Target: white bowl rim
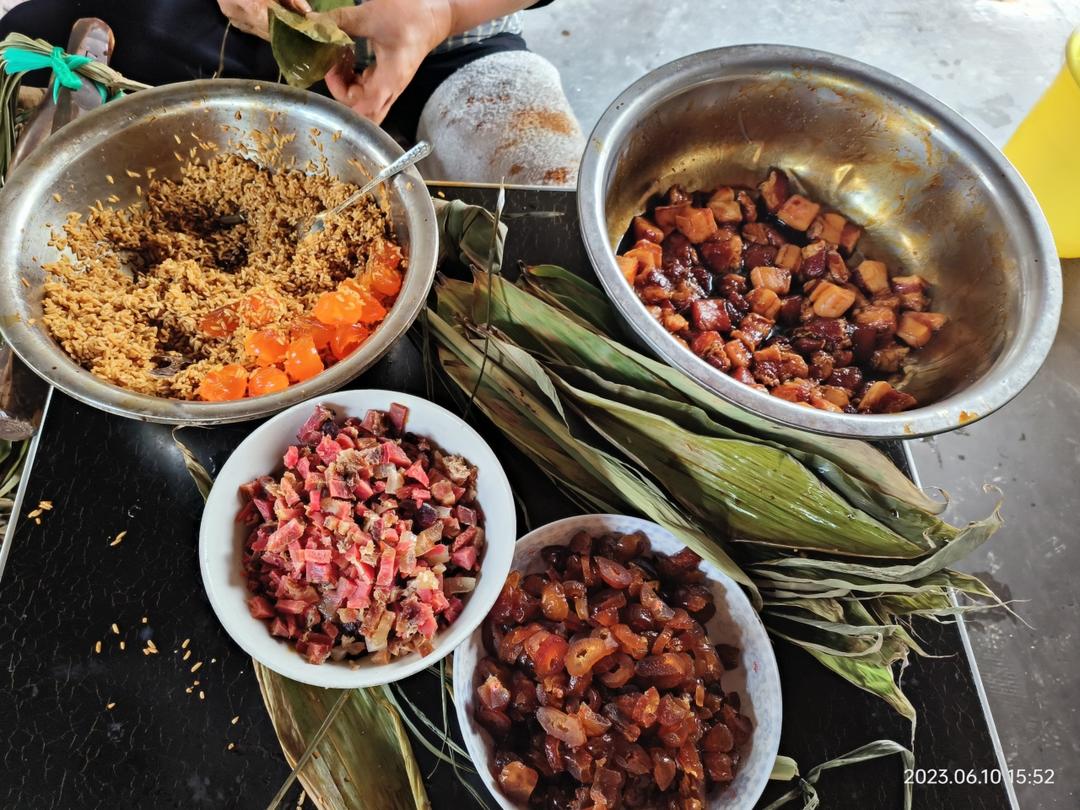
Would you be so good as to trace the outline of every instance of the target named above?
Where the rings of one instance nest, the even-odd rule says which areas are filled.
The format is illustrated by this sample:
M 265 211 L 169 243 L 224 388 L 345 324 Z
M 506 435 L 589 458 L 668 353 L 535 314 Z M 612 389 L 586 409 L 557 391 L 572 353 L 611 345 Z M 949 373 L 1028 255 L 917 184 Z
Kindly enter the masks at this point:
M 482 623 L 498 595 L 512 564 L 516 521 L 515 501 L 505 471 L 492 449 L 474 428 L 448 409 L 420 396 L 384 389 L 350 389 L 320 395 L 285 409 L 255 429 L 235 448 L 220 470 L 206 502 L 200 524 L 198 553 L 203 587 L 217 618 L 231 639 L 255 660 L 280 675 L 313 686 L 348 689 L 377 686 L 405 679 L 447 656 Z M 492 483 L 497 495 L 494 503 L 483 503 L 485 518 L 485 545 L 482 574 L 462 613 L 450 627 L 437 633 L 435 649 L 424 657 L 414 652 L 381 665 L 353 669 L 345 662 L 308 663 L 294 648 L 292 643 L 274 639 L 264 625 L 262 630 L 274 646 L 253 642 L 236 615 L 249 616 L 246 603 L 248 591 L 243 585 L 244 600 L 237 609 L 232 591 L 238 590 L 221 583 L 222 566 L 210 561 L 211 548 L 222 541 L 211 536 L 221 525 L 211 519 L 212 505 L 236 495 L 232 488 L 226 486 L 246 449 L 254 446 L 274 427 L 308 413 L 318 404 L 339 406 L 353 416 L 358 409 L 387 408 L 391 401 L 409 407 L 410 417 L 425 410 L 448 417 L 475 449 L 466 456 Z M 505 538 L 487 533 L 494 514 L 507 523 Z M 509 549 L 505 565 L 496 566 L 500 559 L 499 542 Z M 483 601 L 477 597 L 489 591 L 490 603 L 477 610 L 471 607 Z M 219 508 L 235 517 L 235 510 L 223 503 Z M 438 446 L 443 446 L 439 436 L 428 436 Z M 466 618 L 466 612 L 476 615 L 471 626 Z M 240 564 L 239 548 L 233 562 Z
M 770 666 L 761 667 L 753 675 L 767 679 L 766 688 L 775 696 L 777 717 L 770 737 L 760 737 L 755 726 L 753 755 L 768 758 L 769 767 L 760 769 L 757 778 L 746 786 L 744 793 L 737 797 L 739 808 L 752 808 L 765 790 L 772 768 L 772 764 L 779 752 L 782 717 L 782 695 L 778 666 L 768 632 L 740 585 L 705 559 L 700 564 L 710 580 L 722 585 L 731 598 L 747 607 L 757 620 L 750 626 L 740 623 L 740 628 L 765 642 L 763 646 Z M 468 639 L 455 648 L 453 664 L 453 688 L 456 717 L 471 761 L 484 784 L 503 810 L 523 810 L 523 806 L 513 803 L 501 791 L 487 764 L 491 757 L 488 745 L 477 730 L 478 723 L 468 714 L 467 707 L 472 689 L 473 671 L 468 678 L 457 678 L 464 669 L 462 658 Z M 617 520 L 623 524 L 633 524 L 650 538 L 662 536 L 683 545 L 670 531 L 652 521 L 634 516 L 605 513 L 592 513 L 562 518 L 537 527 L 518 539 L 510 571 L 519 570 L 516 548 L 539 533 L 561 530 L 568 540 L 578 528 L 587 526 L 594 530 L 597 525 Z M 726 794 L 724 790 L 709 798 L 717 801 Z

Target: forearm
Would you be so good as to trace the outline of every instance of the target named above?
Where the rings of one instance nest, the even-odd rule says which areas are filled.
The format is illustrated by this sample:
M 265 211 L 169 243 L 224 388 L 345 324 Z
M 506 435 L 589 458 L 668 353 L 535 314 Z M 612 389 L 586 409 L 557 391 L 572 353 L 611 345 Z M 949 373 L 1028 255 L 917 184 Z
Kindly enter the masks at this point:
M 451 23 L 451 36 L 460 34 L 499 17 L 505 16 L 533 5 L 536 0 L 448 0 L 450 9 Z

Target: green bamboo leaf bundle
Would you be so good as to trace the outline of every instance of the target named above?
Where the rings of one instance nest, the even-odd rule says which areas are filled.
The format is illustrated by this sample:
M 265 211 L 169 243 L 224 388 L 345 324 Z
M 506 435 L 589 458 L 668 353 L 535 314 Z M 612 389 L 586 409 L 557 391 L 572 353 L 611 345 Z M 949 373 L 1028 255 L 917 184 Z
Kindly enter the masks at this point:
M 315 750 L 317 755 L 308 760 L 298 776 L 306 792 L 320 810 L 428 810 L 431 806 L 406 732 L 396 709 L 379 688 L 352 690 L 352 694 Z M 255 671 L 265 704 L 290 767 L 294 767 L 314 734 L 339 696 L 341 691 L 308 686 L 283 677 L 254 662 Z
M 317 14 L 306 16 L 287 9 L 275 2 L 270 2 L 267 7 L 270 40 L 273 56 L 285 80 L 294 87 L 306 88 L 321 80 L 337 62 L 351 54 L 354 44 L 352 38 L 340 29 L 330 17 Z M 353 0 L 309 0 L 313 12 L 323 12 L 354 5 Z
M 478 271 L 472 283 L 441 278 L 437 290 L 437 311 L 427 313 L 443 370 L 516 445 L 583 506 L 644 515 L 674 532 L 749 588 L 772 635 L 798 646 L 846 680 L 882 698 L 902 715 L 914 721 L 914 710 L 897 683 L 896 664 L 906 665 L 910 653 L 925 655 L 903 622 L 919 614 L 942 619 L 972 607 L 953 602 L 954 589 L 994 605 L 995 597 L 980 580 L 947 568 L 991 537 L 1001 523 L 997 513 L 965 527 L 950 526 L 937 516 L 943 505 L 925 496 L 883 454 L 863 442 L 812 435 L 766 423 L 717 398 L 690 378 L 629 348 L 613 335 L 614 314 L 598 289 L 559 267 L 530 268 L 517 285 Z

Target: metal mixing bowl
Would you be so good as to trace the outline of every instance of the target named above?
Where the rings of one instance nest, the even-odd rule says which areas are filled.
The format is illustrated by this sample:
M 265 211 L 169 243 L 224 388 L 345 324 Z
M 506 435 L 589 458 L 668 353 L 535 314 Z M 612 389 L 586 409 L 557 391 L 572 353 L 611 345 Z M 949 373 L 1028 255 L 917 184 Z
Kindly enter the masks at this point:
M 1054 339 L 1061 306 L 1061 275 L 1052 237 L 1035 199 L 1011 165 L 971 124 L 930 96 L 894 76 L 852 60 L 814 50 L 768 45 L 720 48 L 680 59 L 650 73 L 623 92 L 604 113 L 589 139 L 579 174 L 579 212 L 584 242 L 605 289 L 638 336 L 660 356 L 728 400 L 777 421 L 818 432 L 867 438 L 900 438 L 944 432 L 989 414 L 1018 394 L 1039 369 Z M 933 309 L 948 314 L 950 323 L 916 354 L 900 387 L 918 398 L 920 408 L 892 415 L 837 414 L 800 406 L 747 387 L 695 357 L 653 319 L 619 272 L 613 250 L 650 196 L 677 182 L 691 189 L 760 182 L 770 166 L 783 167 L 816 199 L 867 227 L 859 246 L 866 255 L 886 261 L 892 270 L 921 274 L 933 284 Z
M 253 142 L 252 132 L 297 134 L 282 153 L 302 167 L 325 156 L 330 173 L 345 181 L 361 184 L 403 152 L 387 134 L 346 107 L 321 96 L 282 85 L 238 80 L 199 80 L 142 91 L 110 103 L 62 128 L 12 173 L 0 196 L 0 331 L 20 358 L 46 380 L 79 400 L 110 412 L 154 422 L 200 424 L 233 422 L 264 416 L 309 398 L 339 388 L 377 361 L 409 327 L 423 306 L 434 275 L 438 237 L 433 205 L 420 176 L 414 168 L 387 183 L 379 203 L 389 210 L 399 241 L 408 256 L 408 267 L 399 296 L 383 322 L 358 350 L 313 378 L 268 396 L 220 403 L 191 402 L 137 394 L 104 381 L 74 363 L 40 324 L 42 265 L 60 255 L 47 243 L 70 211 L 85 212 L 92 203 L 116 194 L 122 207 L 138 199 L 136 185 L 145 184 L 146 169 L 155 167 L 157 177 L 179 177 L 178 151 L 185 158 L 197 140 L 218 145 L 220 152 L 234 152 Z M 126 169 L 141 173 L 141 177 L 128 176 Z

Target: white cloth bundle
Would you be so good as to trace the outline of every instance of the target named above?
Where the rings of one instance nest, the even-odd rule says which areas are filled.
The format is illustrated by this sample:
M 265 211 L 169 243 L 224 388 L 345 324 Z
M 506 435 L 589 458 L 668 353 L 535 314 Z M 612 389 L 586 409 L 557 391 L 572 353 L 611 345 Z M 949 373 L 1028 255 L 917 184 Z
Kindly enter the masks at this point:
M 417 137 L 430 141 L 436 149 L 420 167 L 425 177 L 432 180 L 563 186 L 575 186 L 578 165 L 584 146 L 584 137 L 564 92 L 556 68 L 543 57 L 525 50 L 494 53 L 460 68 L 437 88 L 421 112 Z

